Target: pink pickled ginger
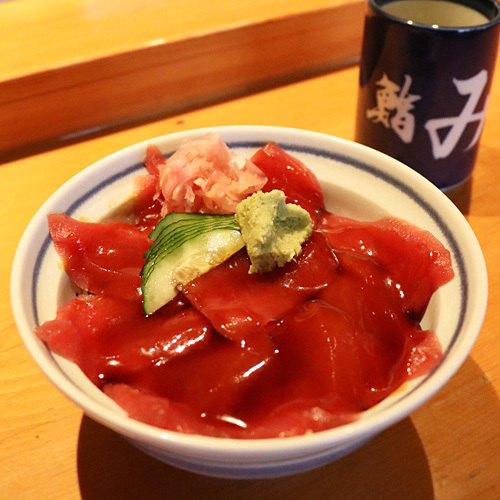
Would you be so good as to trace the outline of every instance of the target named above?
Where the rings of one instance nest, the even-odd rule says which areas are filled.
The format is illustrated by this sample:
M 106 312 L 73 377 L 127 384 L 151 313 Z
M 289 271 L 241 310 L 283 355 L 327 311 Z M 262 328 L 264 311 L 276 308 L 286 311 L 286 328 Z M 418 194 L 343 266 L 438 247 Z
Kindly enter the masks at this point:
M 159 188 L 158 195 L 164 198 L 161 214 L 163 216 L 171 212 L 194 212 L 219 214 L 234 213 L 238 204 L 248 196 L 261 189 L 267 183 L 267 178 L 263 172 L 247 158 L 241 167 L 222 139 L 219 134 L 208 133 L 203 138 L 187 142 L 178 149 L 174 154 L 163 163 L 158 166 L 159 174 Z

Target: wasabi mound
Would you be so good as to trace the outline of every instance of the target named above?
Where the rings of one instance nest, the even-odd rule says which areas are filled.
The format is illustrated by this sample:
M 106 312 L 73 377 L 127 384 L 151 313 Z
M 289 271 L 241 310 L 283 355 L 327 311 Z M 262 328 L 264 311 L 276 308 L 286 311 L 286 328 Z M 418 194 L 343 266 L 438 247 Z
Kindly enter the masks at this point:
M 271 271 L 278 267 L 282 267 L 301 253 L 301 245 L 311 236 L 313 226 L 311 218 L 308 212 L 298 205 L 286 203 L 285 194 L 279 190 L 274 190 L 266 193 L 258 191 L 241 202 L 236 209 L 236 219 L 240 227 L 244 243 L 251 261 L 249 273 L 262 273 Z

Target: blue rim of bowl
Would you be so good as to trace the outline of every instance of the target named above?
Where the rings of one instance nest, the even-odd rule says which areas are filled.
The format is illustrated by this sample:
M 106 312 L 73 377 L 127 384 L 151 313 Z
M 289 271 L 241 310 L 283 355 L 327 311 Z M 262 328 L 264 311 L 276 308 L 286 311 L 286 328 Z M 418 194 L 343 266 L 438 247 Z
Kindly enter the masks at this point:
M 460 282 L 460 312 L 456 327 L 447 348 L 443 353 L 443 361 L 454 345 L 465 320 L 465 313 L 468 300 L 469 288 L 468 277 L 458 243 L 449 227 L 433 207 L 413 189 L 402 181 L 372 165 L 343 154 L 337 153 L 321 148 L 277 141 L 284 150 L 291 152 L 302 153 L 342 163 L 358 170 L 365 171 L 391 185 L 403 193 L 423 209 L 439 228 L 447 242 L 448 248 L 455 258 Z M 108 186 L 121 179 L 144 169 L 144 163 L 137 163 L 110 176 L 93 187 L 77 199 L 65 210 L 66 214 L 71 216 L 82 205 Z M 36 258 L 33 273 L 31 292 L 33 315 L 36 325 L 40 325 L 37 308 L 37 290 L 40 273 L 44 258 L 52 242 L 48 232 Z M 230 149 L 247 148 L 261 148 L 269 141 L 251 140 L 245 141 L 225 141 Z M 408 396 L 418 389 L 440 365 L 438 365 L 425 376 L 422 381 L 415 386 L 405 395 Z M 167 157 L 175 152 L 163 153 Z

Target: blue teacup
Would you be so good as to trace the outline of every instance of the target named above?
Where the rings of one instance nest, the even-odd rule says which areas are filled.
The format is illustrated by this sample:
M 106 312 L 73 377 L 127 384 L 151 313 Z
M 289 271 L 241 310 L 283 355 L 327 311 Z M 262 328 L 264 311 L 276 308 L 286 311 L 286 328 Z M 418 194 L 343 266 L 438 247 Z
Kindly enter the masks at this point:
M 455 189 L 470 180 L 478 150 L 479 141 L 484 124 L 497 53 L 500 15 L 500 4 L 495 0 L 368 0 L 360 68 L 360 76 L 355 137 L 356 141 L 381 151 L 401 161 L 419 172 L 444 191 Z

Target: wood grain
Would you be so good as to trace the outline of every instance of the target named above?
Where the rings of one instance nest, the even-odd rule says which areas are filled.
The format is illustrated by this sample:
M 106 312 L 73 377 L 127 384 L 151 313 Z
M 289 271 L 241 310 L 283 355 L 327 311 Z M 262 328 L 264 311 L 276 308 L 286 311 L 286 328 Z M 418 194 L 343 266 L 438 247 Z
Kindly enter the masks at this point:
M 0 158 L 26 153 L 28 146 L 71 139 L 79 135 L 180 112 L 325 72 L 352 62 L 359 54 L 364 6 L 361 0 L 342 0 L 305 2 L 206 2 L 184 1 L 162 3 L 157 1 L 95 2 L 48 2 L 49 9 L 41 11 L 36 2 L 27 0 L 0 5 L 0 31 L 6 39 L 0 47 Z M 20 22 L 21 32 L 13 28 Z

